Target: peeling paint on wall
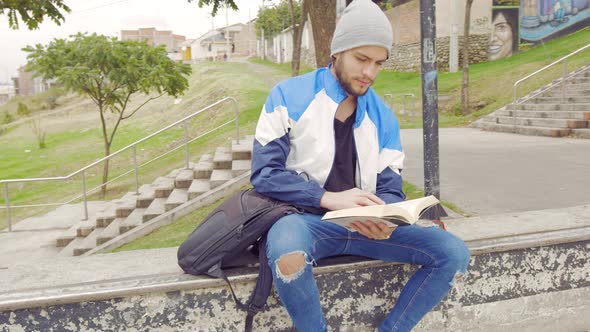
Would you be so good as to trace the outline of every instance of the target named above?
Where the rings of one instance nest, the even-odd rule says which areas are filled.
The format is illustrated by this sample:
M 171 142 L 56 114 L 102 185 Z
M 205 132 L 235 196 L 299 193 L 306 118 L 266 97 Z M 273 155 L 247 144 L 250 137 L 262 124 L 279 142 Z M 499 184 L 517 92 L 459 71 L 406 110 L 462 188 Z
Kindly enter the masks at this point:
M 221 287 L 186 291 L 177 291 L 46 307 L 0 312 L 0 332 L 30 331 L 111 331 L 115 330 L 134 331 L 238 331 L 243 329 L 245 313 L 238 312 L 227 287 Z M 456 329 L 461 325 L 461 307 L 477 308 L 482 304 L 544 294 L 590 287 L 589 241 L 581 242 L 497 253 L 484 254 L 472 257 L 468 274 L 460 290 L 455 288 L 432 314 L 440 318 L 441 326 Z M 404 284 L 416 270 L 415 266 L 394 264 L 357 270 L 346 270 L 318 275 L 317 280 L 325 315 L 330 326 L 335 327 L 352 324 L 376 327 L 393 305 Z M 267 303 L 268 309 L 256 316 L 254 329 L 261 331 L 288 331 L 292 324 L 275 292 Z M 254 283 L 236 283 L 235 290 L 238 297 L 243 299 L 248 298 Z

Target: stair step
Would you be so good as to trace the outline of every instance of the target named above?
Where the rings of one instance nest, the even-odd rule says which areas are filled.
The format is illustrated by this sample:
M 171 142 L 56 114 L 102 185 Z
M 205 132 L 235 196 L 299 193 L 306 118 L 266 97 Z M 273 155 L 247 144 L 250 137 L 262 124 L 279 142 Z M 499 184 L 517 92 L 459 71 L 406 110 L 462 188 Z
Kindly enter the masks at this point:
M 250 160 L 252 157 L 253 144 L 253 140 L 243 139 L 238 144 L 235 140 L 232 142 L 232 146 L 231 151 L 233 160 Z
M 102 232 L 105 228 L 96 228 L 92 233 L 87 236 L 84 240 L 76 244 L 73 248 L 72 252 L 73 256 L 79 256 L 93 249 L 97 246 L 96 242 L 98 237 Z
M 194 170 L 192 169 L 182 169 L 184 170 L 180 170 L 175 179 L 175 188 L 189 188 L 194 178 Z
M 165 176 L 166 178 L 175 179 L 178 175 L 181 170 L 182 169 L 175 169 L 173 170 L 169 173 L 169 174 Z
M 99 246 L 107 242 L 120 235 L 120 227 L 122 223 L 126 218 L 117 218 L 112 222 L 105 228 L 104 229 L 96 239 L 96 245 Z
M 213 170 L 214 166 L 212 161 L 199 161 L 201 162 L 197 163 L 193 169 L 194 173 L 194 179 L 209 179 Z
M 142 222 L 146 222 L 166 212 L 165 207 L 165 203 L 167 199 L 168 198 L 156 198 L 144 212 L 142 218 Z
M 126 217 L 131 214 L 136 207 L 137 199 L 138 195 L 133 192 L 129 192 L 119 199 L 114 201 L 115 207 L 115 213 L 117 218 L 122 218 Z
M 559 137 L 568 136 L 572 130 L 568 128 L 549 128 L 545 127 L 523 126 L 517 126 L 515 127 L 511 125 L 499 124 L 483 121 L 479 121 L 473 125 L 484 130 L 485 130 L 519 134 L 528 135 L 538 136 Z
M 136 197 L 136 208 L 147 208 L 151 203 L 155 197 L 155 186 L 151 184 L 146 184 L 148 185 L 143 185 L 139 187 L 139 191 L 140 195 Z
M 211 190 L 210 180 L 199 179 L 195 179 L 192 183 L 188 190 L 188 199 L 191 200 L 210 190 Z
M 582 129 L 572 129 L 572 134 L 574 137 L 581 138 L 590 139 L 590 128 L 584 128 Z
M 60 234 L 56 240 L 56 247 L 65 247 L 71 243 L 77 236 L 77 231 L 78 225 L 73 225 L 75 226 L 72 226 L 61 234 Z
M 567 119 L 580 120 L 590 120 L 590 112 L 578 111 L 516 111 L 516 117 L 539 118 Z M 507 116 L 512 117 L 513 111 L 507 110 L 499 110 L 489 115 L 498 116 Z
M 226 147 L 219 147 L 218 149 L 217 147 L 215 154 L 213 158 L 213 168 L 216 169 L 231 169 L 231 165 L 232 157 L 231 153 L 230 148 Z
M 202 154 L 199 160 L 199 162 L 212 162 L 213 160 L 213 156 L 210 154 Z
M 96 227 L 96 221 L 95 217 L 92 217 L 87 220 L 82 222 L 77 225 L 77 237 L 85 237 L 92 233 L 92 232 Z
M 549 104 L 554 104 L 561 103 L 559 104 L 576 103 L 590 103 L 590 96 L 581 96 L 577 97 L 570 97 L 566 98 L 558 97 L 536 97 L 530 100 L 534 103 Z
M 230 180 L 233 178 L 233 174 L 231 169 L 214 169 L 212 173 L 210 181 L 210 184 L 212 189 L 217 187 Z
M 188 200 L 188 189 L 182 188 L 176 188 L 167 199 L 165 203 L 165 211 L 168 211 L 173 209 L 187 202 Z
M 516 121 L 516 125 L 523 126 L 547 127 L 552 128 L 588 128 L 588 120 L 559 119 L 547 118 L 534 118 L 518 117 L 514 118 L 509 116 L 497 116 L 491 115 L 486 117 L 482 120 L 499 124 L 513 125 Z
M 74 247 L 75 248 L 79 247 L 83 242 L 84 242 L 85 238 L 80 237 L 76 237 L 65 247 L 58 253 L 58 256 L 73 256 Z
M 155 198 L 164 198 L 168 197 L 173 190 L 174 188 L 174 179 L 165 177 L 159 177 L 161 178 L 157 178 L 154 182 L 155 192 Z
M 134 212 L 122 221 L 121 222 L 119 226 L 119 234 L 122 234 L 142 224 L 143 222 L 143 215 L 145 214 L 146 208 L 137 208 L 137 209 L 133 211 Z
M 234 177 L 238 176 L 250 170 L 251 168 L 251 160 L 233 160 L 232 163 L 232 172 Z
M 590 93 L 590 89 L 566 89 L 565 92 L 564 92 L 560 90 L 554 89 L 547 92 L 543 93 L 543 96 L 552 97 L 571 97 L 588 96 Z
M 520 104 L 516 105 L 516 110 L 522 110 L 545 111 L 590 111 L 590 103 L 582 103 L 576 104 L 572 103 L 564 104 L 532 104 L 528 103 L 526 104 Z M 515 109 L 514 105 L 510 104 L 506 106 L 506 109 L 511 110 Z

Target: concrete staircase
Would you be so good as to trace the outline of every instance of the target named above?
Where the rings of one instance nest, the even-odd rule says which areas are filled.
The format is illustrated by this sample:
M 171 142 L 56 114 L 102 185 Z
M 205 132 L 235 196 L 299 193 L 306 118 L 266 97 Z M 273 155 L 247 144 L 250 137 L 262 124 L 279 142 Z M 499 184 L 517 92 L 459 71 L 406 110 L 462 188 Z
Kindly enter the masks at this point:
M 528 135 L 557 137 L 570 136 L 590 139 L 590 130 L 589 126 L 590 114 L 590 64 L 569 74 L 565 79 L 565 84 L 561 79 L 531 93 L 523 98 L 524 102 L 515 105 L 510 104 L 473 123 L 471 127 L 480 128 L 484 130 L 514 133 Z
M 189 168 L 175 169 L 167 175 L 156 179 L 150 184 L 142 185 L 139 189 L 139 194 L 131 192 L 118 199 L 106 203 L 104 208 L 84 221 L 74 225 L 60 235 L 56 240 L 55 245 L 61 249 L 59 256 L 80 256 L 145 223 L 220 186 L 238 176 L 250 170 L 250 163 L 252 154 L 253 136 L 248 136 L 238 144 L 233 140 L 231 147 L 227 146 L 218 147 L 213 156 L 208 154 L 202 155 L 197 163 L 189 162 Z

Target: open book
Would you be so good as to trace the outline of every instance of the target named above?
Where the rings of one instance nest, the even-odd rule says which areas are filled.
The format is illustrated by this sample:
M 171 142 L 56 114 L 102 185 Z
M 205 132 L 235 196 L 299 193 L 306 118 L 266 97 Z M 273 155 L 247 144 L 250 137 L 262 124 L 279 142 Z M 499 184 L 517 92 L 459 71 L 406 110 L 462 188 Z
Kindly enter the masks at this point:
M 356 231 L 350 225 L 352 222 L 357 221 L 371 220 L 375 222 L 383 222 L 391 227 L 409 225 L 414 223 L 419 220 L 420 216 L 429 208 L 438 205 L 439 201 L 435 196 L 431 195 L 426 197 L 389 204 L 383 205 L 375 205 L 360 207 L 337 210 L 328 212 L 323 216 L 322 220 L 338 224 L 345 227 L 351 231 Z

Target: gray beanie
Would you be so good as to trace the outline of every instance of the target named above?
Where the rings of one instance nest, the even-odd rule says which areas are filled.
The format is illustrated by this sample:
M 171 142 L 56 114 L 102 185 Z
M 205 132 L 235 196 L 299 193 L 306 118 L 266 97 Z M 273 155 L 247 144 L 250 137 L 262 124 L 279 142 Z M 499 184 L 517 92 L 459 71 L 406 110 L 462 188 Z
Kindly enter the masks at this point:
M 369 0 L 354 0 L 344 11 L 336 25 L 331 45 L 331 56 L 338 53 L 354 48 L 362 46 L 381 46 L 386 48 L 388 59 L 390 55 L 390 49 L 393 43 L 393 34 L 391 24 L 379 6 Z

